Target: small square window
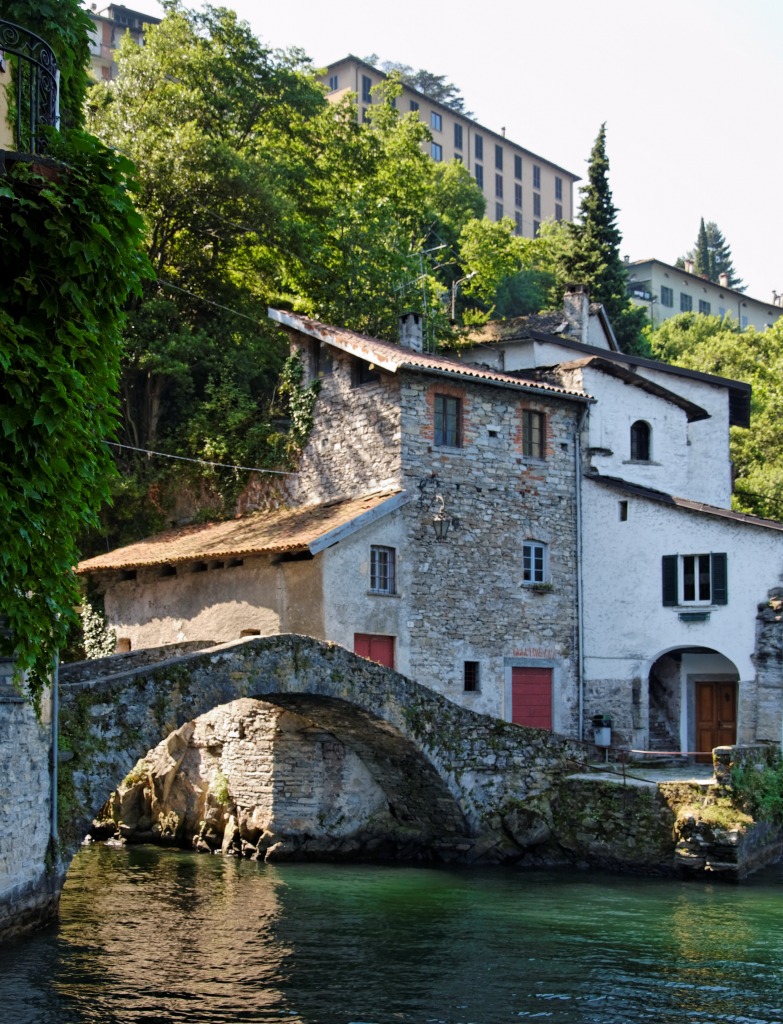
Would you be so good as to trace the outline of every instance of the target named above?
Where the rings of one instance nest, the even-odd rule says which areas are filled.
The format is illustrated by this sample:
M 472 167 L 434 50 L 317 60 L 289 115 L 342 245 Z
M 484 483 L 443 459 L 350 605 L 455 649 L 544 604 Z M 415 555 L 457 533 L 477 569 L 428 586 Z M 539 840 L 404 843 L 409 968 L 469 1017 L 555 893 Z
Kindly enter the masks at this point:
M 377 594 L 396 594 L 396 550 L 391 547 L 372 545 L 370 551 L 370 592 Z
M 442 131 L 442 115 L 436 111 L 432 111 L 430 120 L 432 129 L 438 131 Z
M 524 456 L 535 458 L 543 458 L 545 451 L 545 417 L 543 413 L 534 410 L 524 409 L 522 413 L 522 451 Z
M 434 398 L 434 411 L 435 415 L 434 430 L 434 445 L 457 448 L 462 446 L 461 402 L 459 398 L 450 395 L 436 394 Z
M 380 373 L 374 365 L 360 359 L 354 361 L 352 369 L 352 387 L 359 387 L 371 383 L 376 382 L 380 380 Z
M 410 111 L 414 112 L 419 110 L 419 104 L 418 102 L 414 100 L 410 100 Z
M 443 156 L 443 149 L 441 145 L 432 141 L 431 146 L 431 155 L 433 160 L 437 162 L 442 162 Z
M 478 692 L 480 688 L 480 679 L 479 662 L 475 661 L 465 661 L 463 673 L 463 687 L 465 692 Z

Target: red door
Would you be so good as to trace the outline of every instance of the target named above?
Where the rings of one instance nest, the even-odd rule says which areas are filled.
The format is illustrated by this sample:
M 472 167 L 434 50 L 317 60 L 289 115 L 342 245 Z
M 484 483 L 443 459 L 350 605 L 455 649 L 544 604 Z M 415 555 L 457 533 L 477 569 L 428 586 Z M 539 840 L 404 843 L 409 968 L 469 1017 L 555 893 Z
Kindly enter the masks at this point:
M 394 668 L 394 636 L 355 633 L 354 638 L 354 653 L 390 668 Z
M 512 723 L 552 730 L 552 668 L 536 668 L 514 667 L 512 671 Z

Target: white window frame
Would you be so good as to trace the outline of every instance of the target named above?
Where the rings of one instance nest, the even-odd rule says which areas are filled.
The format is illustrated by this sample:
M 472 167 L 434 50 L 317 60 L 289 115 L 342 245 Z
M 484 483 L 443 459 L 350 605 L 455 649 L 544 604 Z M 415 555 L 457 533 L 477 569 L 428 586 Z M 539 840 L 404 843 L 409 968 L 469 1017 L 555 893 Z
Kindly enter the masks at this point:
M 396 594 L 396 548 L 380 545 L 370 545 L 370 590 L 371 594 L 392 595 Z
M 522 547 L 523 559 L 523 584 L 533 586 L 547 584 L 549 580 L 549 562 L 548 547 L 545 543 L 531 540 L 525 540 Z
M 712 605 L 713 583 L 712 576 L 711 557 L 709 553 L 679 555 L 678 601 L 680 605 L 686 606 Z M 706 562 L 706 583 L 707 597 L 703 596 L 703 585 L 701 581 L 703 577 L 703 567 Z M 685 595 L 692 586 L 693 594 L 689 597 Z

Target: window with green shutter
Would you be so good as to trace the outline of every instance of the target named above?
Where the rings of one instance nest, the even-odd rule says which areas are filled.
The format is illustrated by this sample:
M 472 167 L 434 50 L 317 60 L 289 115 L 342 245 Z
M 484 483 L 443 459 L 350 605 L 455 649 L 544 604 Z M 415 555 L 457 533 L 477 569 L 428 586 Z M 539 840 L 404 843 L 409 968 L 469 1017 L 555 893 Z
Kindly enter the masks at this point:
M 662 556 L 662 602 L 664 606 L 689 605 L 726 605 L 728 601 L 727 574 L 727 555 L 723 553 L 672 555 Z

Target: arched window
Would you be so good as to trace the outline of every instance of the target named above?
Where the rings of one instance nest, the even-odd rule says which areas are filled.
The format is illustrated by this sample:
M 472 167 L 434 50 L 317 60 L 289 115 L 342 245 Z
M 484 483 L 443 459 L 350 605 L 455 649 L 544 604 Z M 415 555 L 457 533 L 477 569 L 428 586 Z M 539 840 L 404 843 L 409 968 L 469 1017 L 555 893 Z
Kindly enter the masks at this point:
M 641 421 L 636 421 L 631 428 L 631 461 L 650 461 L 651 437 L 651 429 L 648 423 Z

